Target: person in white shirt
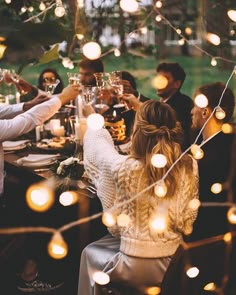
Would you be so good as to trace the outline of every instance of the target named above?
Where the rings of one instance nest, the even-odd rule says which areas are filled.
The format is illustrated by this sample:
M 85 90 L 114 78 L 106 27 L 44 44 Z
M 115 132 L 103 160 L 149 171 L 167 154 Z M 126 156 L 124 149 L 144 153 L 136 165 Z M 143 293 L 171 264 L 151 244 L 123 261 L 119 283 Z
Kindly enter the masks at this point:
M 44 95 L 42 97 L 42 92 L 39 92 L 39 96 L 37 96 L 34 100 L 24 103 L 17 104 L 13 105 L 0 105 L 0 127 L 1 131 L 0 136 L 0 195 L 3 195 L 4 187 L 3 189 L 4 177 L 4 155 L 3 151 L 2 142 L 7 140 L 11 140 L 23 134 L 27 133 L 33 129 L 38 125 L 40 125 L 47 120 L 52 116 L 59 110 L 61 106 L 69 102 L 70 100 L 75 99 L 79 92 L 78 86 L 68 85 L 60 94 L 52 96 L 52 98 L 50 99 Z

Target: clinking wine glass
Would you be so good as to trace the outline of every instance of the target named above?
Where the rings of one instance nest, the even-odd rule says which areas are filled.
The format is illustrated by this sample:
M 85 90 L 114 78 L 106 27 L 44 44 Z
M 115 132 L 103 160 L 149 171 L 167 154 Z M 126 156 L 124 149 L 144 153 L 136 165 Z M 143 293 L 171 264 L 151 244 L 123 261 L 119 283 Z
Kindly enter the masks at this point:
M 71 85 L 80 85 L 80 75 L 79 73 L 75 73 L 67 72 L 68 79 L 68 83 Z M 75 108 L 74 103 L 73 105 L 73 100 L 71 100 L 69 105 L 66 106 L 68 107 Z
M 45 90 L 48 94 L 50 96 L 54 93 L 55 89 L 60 82 L 60 80 L 55 78 L 56 77 L 48 77 L 44 79 L 45 83 Z
M 105 107 L 106 109 L 107 105 L 104 100 L 103 97 L 103 89 L 105 89 L 107 85 L 108 79 L 108 75 L 105 73 L 99 72 L 101 73 L 94 73 L 94 74 L 96 81 L 97 90 L 98 90 L 96 102 L 94 106 L 96 111 L 99 112 L 101 112 Z

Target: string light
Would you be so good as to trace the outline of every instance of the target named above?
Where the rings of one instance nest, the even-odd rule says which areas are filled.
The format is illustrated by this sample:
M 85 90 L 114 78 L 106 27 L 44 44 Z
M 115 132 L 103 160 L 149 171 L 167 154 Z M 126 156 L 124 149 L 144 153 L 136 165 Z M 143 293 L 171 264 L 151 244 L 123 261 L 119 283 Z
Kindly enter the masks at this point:
M 63 6 L 61 1 L 59 0 L 57 0 L 56 4 L 56 8 L 55 8 L 54 12 L 57 17 L 63 17 L 65 14 L 65 10 L 64 6 Z
M 59 202 L 64 206 L 69 206 L 75 204 L 77 201 L 78 203 L 78 196 L 76 192 L 72 191 L 66 191 L 62 193 L 59 198 Z
M 11 2 L 11 0 L 5 0 L 6 5 L 7 4 L 10 4 Z
M 97 284 L 101 285 L 105 285 L 109 283 L 110 282 L 110 278 L 109 275 L 101 271 L 98 271 L 94 273 L 92 277 L 93 277 L 93 279 Z
M 123 11 L 130 13 L 134 13 L 138 11 L 139 7 L 139 5 L 137 1 L 133 0 L 120 0 L 120 6 Z
M 228 134 L 233 133 L 234 132 L 234 128 L 233 125 L 232 125 L 228 123 L 224 123 L 222 126 L 222 132 Z
M 211 192 L 215 194 L 220 194 L 218 193 L 222 192 L 222 188 L 223 188 L 221 183 L 214 183 L 211 187 Z
M 226 114 L 224 110 L 219 106 L 217 106 L 215 110 L 215 115 L 217 119 L 222 120 L 225 118 Z
M 46 9 L 46 6 L 44 2 L 40 2 L 39 8 L 42 12 L 43 11 Z
M 186 27 L 185 29 L 185 33 L 188 35 L 191 35 L 192 33 L 192 29 L 190 27 Z
M 192 144 L 191 147 L 191 149 L 190 150 L 194 158 L 198 160 L 203 158 L 204 154 L 204 153 L 200 146 L 196 144 Z
M 145 290 L 145 294 L 150 295 L 156 295 L 160 294 L 161 290 L 161 288 L 156 286 L 152 286 L 154 287 L 147 287 Z
M 215 291 L 216 290 L 216 286 L 214 282 L 212 282 L 208 283 L 208 284 L 204 286 L 204 290 L 207 291 Z
M 199 107 L 200 108 L 204 108 L 208 106 L 208 99 L 205 95 L 200 93 L 201 94 L 197 94 L 194 99 L 194 101 L 195 105 Z
M 216 46 L 220 45 L 221 41 L 220 37 L 216 34 L 211 33 L 207 33 L 206 36 L 206 40 L 210 43 Z
M 165 89 L 166 88 L 168 84 L 168 80 L 165 76 L 161 75 L 157 75 L 157 76 L 153 78 L 151 83 L 153 87 L 153 88 L 161 90 L 161 89 Z
M 102 220 L 103 224 L 107 226 L 108 227 L 114 226 L 116 223 L 116 218 L 115 214 L 107 212 L 104 212 L 102 215 Z
M 101 55 L 101 48 L 99 44 L 95 42 L 89 42 L 85 44 L 82 49 L 84 56 L 85 56 L 89 59 L 93 60 L 98 59 Z
M 0 44 L 0 59 L 3 58 L 5 51 L 7 48 L 7 46 L 3 44 Z
M 165 196 L 167 192 L 167 187 L 164 181 L 165 180 L 159 180 L 155 186 L 154 189 L 154 193 L 155 191 L 156 196 L 161 197 L 161 198 Z
M 216 66 L 217 64 L 217 60 L 214 58 L 211 59 L 211 64 L 212 66 Z
M 25 6 L 24 6 L 20 8 L 22 9 L 21 10 L 22 14 L 26 12 L 27 11 L 27 7 Z
M 121 54 L 120 50 L 116 48 L 115 50 L 114 48 L 114 55 L 117 57 L 119 57 Z
M 183 38 L 179 40 L 178 43 L 179 45 L 183 46 L 185 42 L 185 40 Z
M 155 19 L 157 22 L 161 22 L 162 18 L 159 14 L 155 17 Z
M 232 241 L 232 234 L 229 232 L 225 234 L 224 235 L 223 239 L 225 243 L 231 243 Z
M 54 192 L 50 185 L 48 185 L 48 182 L 40 182 L 42 183 L 37 183 L 32 185 L 27 189 L 26 194 L 26 201 L 28 205 L 32 210 L 40 212 L 43 212 L 49 209 L 53 205 L 55 196 L 54 197 Z
M 228 221 L 232 224 L 236 224 L 236 206 L 232 207 L 228 210 L 227 215 Z
M 227 13 L 228 17 L 233 21 L 236 22 L 236 10 L 229 10 Z
M 77 40 L 81 40 L 84 39 L 84 35 L 82 34 L 76 34 L 76 37 L 79 39 Z
M 162 1 L 157 1 L 156 3 L 156 7 L 159 8 L 161 8 L 163 6 Z
M 167 163 L 167 159 L 165 155 L 161 154 L 154 154 L 151 159 L 151 162 L 153 166 L 157 168 L 161 168 L 165 167 Z
M 197 277 L 200 271 L 199 270 L 197 267 L 193 267 L 189 268 L 186 272 L 186 273 L 189 278 L 193 278 Z
M 190 209 L 195 210 L 197 210 L 200 206 L 201 204 L 199 200 L 198 199 L 194 199 L 190 201 L 188 205 Z
M 149 223 L 151 228 L 158 233 L 162 233 L 166 230 L 167 226 L 166 216 L 159 214 L 161 215 L 157 215 L 150 218 L 150 222 Z
M 68 247 L 64 240 L 62 236 L 59 232 L 56 232 L 52 237 L 48 245 L 48 252 L 51 257 L 55 259 L 61 259 L 65 257 L 68 253 Z
M 34 11 L 34 7 L 32 6 L 31 5 L 28 9 L 29 12 L 33 12 Z

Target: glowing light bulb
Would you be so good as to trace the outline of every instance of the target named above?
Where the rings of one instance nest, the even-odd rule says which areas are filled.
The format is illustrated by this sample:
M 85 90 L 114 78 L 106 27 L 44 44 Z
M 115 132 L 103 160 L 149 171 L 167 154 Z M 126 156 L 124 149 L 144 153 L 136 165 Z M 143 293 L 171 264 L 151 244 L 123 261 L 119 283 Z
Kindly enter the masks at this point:
M 7 48 L 8 47 L 2 44 L 0 44 L 0 60 L 4 55 L 5 51 Z
M 151 162 L 153 166 L 157 168 L 161 168 L 165 167 L 167 163 L 167 159 L 165 155 L 161 154 L 154 154 L 151 159 Z
M 183 38 L 179 40 L 178 39 L 178 44 L 182 46 L 183 44 L 184 46 L 185 40 Z
M 97 59 L 101 56 L 101 48 L 99 44 L 95 42 L 89 42 L 85 44 L 82 49 L 83 53 L 87 58 L 92 60 Z
M 27 11 L 27 7 L 26 6 L 22 6 L 24 7 L 21 7 L 21 13 L 25 13 Z
M 161 15 L 157 15 L 155 19 L 157 22 L 160 22 L 162 19 Z
M 191 35 L 192 33 L 192 29 L 190 27 L 186 27 L 185 29 L 185 33 L 188 35 Z
M 146 35 L 148 31 L 147 27 L 142 27 L 141 29 L 140 27 L 140 32 L 145 35 L 145 33 Z
M 232 234 L 229 232 L 225 234 L 223 238 L 224 242 L 226 243 L 230 243 L 232 240 Z
M 127 214 L 121 213 L 121 214 L 117 216 L 117 222 L 118 226 L 125 227 L 129 226 L 130 222 L 131 221 L 129 216 Z
M 110 213 L 106 212 L 104 212 L 102 216 L 102 220 L 103 224 L 107 226 L 108 227 L 114 226 L 116 223 L 116 218 L 115 214 Z
M 76 34 L 76 37 L 79 39 L 77 40 L 81 40 L 84 39 L 84 35 L 82 34 Z
M 198 94 L 194 99 L 194 101 L 195 105 L 201 108 L 203 108 L 207 107 L 208 103 L 208 98 L 203 94 Z
M 204 286 L 204 290 L 207 291 L 215 291 L 216 290 L 216 286 L 214 282 L 212 282 L 208 283 L 208 284 Z
M 48 185 L 47 187 L 47 183 L 37 183 L 32 185 L 27 189 L 26 196 L 26 201 L 28 205 L 31 209 L 35 211 L 42 212 L 47 210 L 53 205 L 54 201 L 54 192 Z
M 228 134 L 233 133 L 234 132 L 234 128 L 231 124 L 227 123 L 224 123 L 222 126 L 222 132 Z
M 228 221 L 232 224 L 236 224 L 236 207 L 234 207 L 236 206 L 232 207 L 228 210 L 227 215 Z
M 195 159 L 199 159 L 203 158 L 204 154 L 203 150 L 196 144 L 192 144 L 191 149 L 190 149 L 192 154 Z
M 123 11 L 130 13 L 134 13 L 139 10 L 139 5 L 137 1 L 133 0 L 121 0 L 120 2 L 120 6 Z
M 217 60 L 214 58 L 212 58 L 211 63 L 212 66 L 216 66 L 217 64 Z
M 164 197 L 166 195 L 167 191 L 167 187 L 164 181 L 165 180 L 159 180 L 155 186 L 154 189 L 155 194 L 159 197 Z
M 154 287 L 147 287 L 145 290 L 145 294 L 150 295 L 156 295 L 160 294 L 161 290 L 161 288 L 156 286 L 152 286 Z
M 101 115 L 96 113 L 92 113 L 94 114 L 89 115 L 87 119 L 87 125 L 90 129 L 97 130 L 102 129 L 105 123 L 104 117 Z
M 40 2 L 39 8 L 42 12 L 43 11 L 46 9 L 46 6 L 44 2 Z
M 211 187 L 211 192 L 215 194 L 219 194 L 222 190 L 222 184 L 220 183 L 214 183 Z
M 168 84 L 168 80 L 165 76 L 161 75 L 158 75 L 152 79 L 152 83 L 151 83 L 154 88 L 157 89 L 161 90 L 162 89 L 166 88 Z
M 166 216 L 165 218 L 165 216 L 160 214 L 161 215 L 157 215 L 152 217 L 151 218 L 149 223 L 151 228 L 158 233 L 162 233 L 166 230 L 167 226 Z
M 66 191 L 61 194 L 59 198 L 59 202 L 64 206 L 69 206 L 75 204 L 78 200 L 78 194 L 77 196 L 76 192 L 72 191 Z
M 201 204 L 199 200 L 198 199 L 194 199 L 190 201 L 188 205 L 190 209 L 195 210 L 197 210 L 200 206 Z
M 94 273 L 92 277 L 93 277 L 93 279 L 97 284 L 101 285 L 105 285 L 109 283 L 110 282 L 110 278 L 109 275 L 103 272 L 99 271 L 98 271 Z
M 199 273 L 199 269 L 196 267 L 193 267 L 189 268 L 186 272 L 186 273 L 189 278 L 193 278 L 197 277 Z
M 11 0 L 5 0 L 6 5 L 7 4 L 10 4 L 11 2 Z
M 56 9 L 55 7 L 54 14 L 58 17 L 63 17 L 65 14 L 65 9 L 62 4 L 58 3 L 60 4 L 57 4 Z
M 236 10 L 229 10 L 227 13 L 229 18 L 233 21 L 236 22 Z
M 114 51 L 114 55 L 117 57 L 119 57 L 121 54 L 120 50 L 116 48 Z
M 178 29 L 176 30 L 177 34 L 181 34 L 182 33 L 181 29 Z
M 163 6 L 162 1 L 157 1 L 156 3 L 156 7 L 159 8 L 161 8 Z
M 52 237 L 48 245 L 48 252 L 51 257 L 55 259 L 61 259 L 65 257 L 67 255 L 68 251 L 68 247 L 62 236 L 59 232 L 56 232 Z
M 28 9 L 29 12 L 33 12 L 34 11 L 34 7 L 32 6 L 31 5 Z
M 216 46 L 218 46 L 221 42 L 221 40 L 219 36 L 215 34 L 211 33 L 207 33 L 206 38 L 208 42 Z
M 219 106 L 217 108 L 216 106 L 215 114 L 216 118 L 220 120 L 223 120 L 225 118 L 226 114 L 224 110 Z

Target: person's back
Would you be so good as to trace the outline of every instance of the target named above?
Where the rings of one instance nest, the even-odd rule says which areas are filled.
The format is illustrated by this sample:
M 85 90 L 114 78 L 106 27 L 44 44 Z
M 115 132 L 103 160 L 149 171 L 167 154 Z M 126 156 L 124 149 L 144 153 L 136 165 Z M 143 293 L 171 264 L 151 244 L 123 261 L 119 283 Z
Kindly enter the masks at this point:
M 102 203 L 104 210 L 119 216 L 123 214 L 128 215 L 129 224 L 109 226 L 109 230 L 114 237 L 105 238 L 92 244 L 85 249 L 82 255 L 80 285 L 80 293 L 87 285 L 86 271 L 91 272 L 85 260 L 91 258 L 96 268 L 103 270 L 109 274 L 112 282 L 121 281 L 139 289 L 153 285 L 159 285 L 172 256 L 182 241 L 183 235 L 191 233 L 194 220 L 198 211 L 189 206 L 190 201 L 198 197 L 198 174 L 196 162 L 189 155 L 185 155 L 171 170 L 166 178 L 162 179 L 168 170 L 181 154 L 180 141 L 181 129 L 180 124 L 176 122 L 175 114 L 171 107 L 157 101 L 149 100 L 143 104 L 137 112 L 132 139 L 131 155 L 127 156 L 122 156 L 115 150 L 109 133 L 104 129 L 93 131 L 89 129 L 85 135 L 84 148 L 84 161 L 86 172 L 97 187 L 97 193 Z M 167 161 L 166 167 L 160 168 L 154 167 L 151 160 L 153 155 L 163 154 Z M 103 242 L 104 259 L 99 250 Z M 159 188 L 162 193 L 166 186 L 167 190 L 166 194 L 159 194 Z M 92 251 L 97 251 L 97 262 Z M 111 241 L 113 251 L 109 255 Z M 126 265 L 132 265 L 132 272 Z M 181 174 L 181 181 L 177 180 Z M 120 241 L 114 238 L 120 237 Z

